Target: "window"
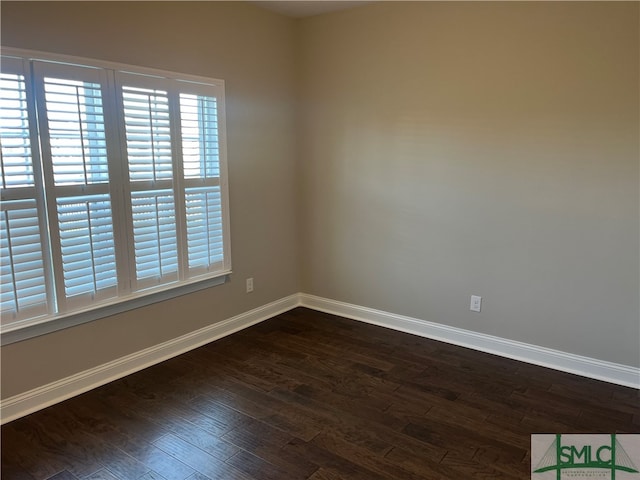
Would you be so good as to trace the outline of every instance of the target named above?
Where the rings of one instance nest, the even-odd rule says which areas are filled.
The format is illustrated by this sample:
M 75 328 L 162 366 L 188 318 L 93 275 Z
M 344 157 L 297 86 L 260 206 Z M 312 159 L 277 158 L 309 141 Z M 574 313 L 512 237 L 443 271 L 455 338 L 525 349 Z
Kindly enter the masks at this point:
M 220 81 L 132 67 L 91 63 L 78 59 L 17 55 L 3 55 L 0 67 L 0 126 L 2 194 L 0 230 L 2 326 L 17 328 L 115 304 L 225 276 L 230 273 L 224 115 L 224 84 Z

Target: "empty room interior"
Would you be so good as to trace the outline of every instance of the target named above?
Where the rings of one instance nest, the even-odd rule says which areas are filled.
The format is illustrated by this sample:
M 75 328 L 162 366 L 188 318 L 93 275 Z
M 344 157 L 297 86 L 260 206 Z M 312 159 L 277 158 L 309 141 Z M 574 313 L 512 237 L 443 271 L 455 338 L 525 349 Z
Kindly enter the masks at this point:
M 1 1 L 0 138 L 2 145 L 2 344 L 1 353 L 2 479 L 10 480 L 268 480 L 538 479 L 583 478 L 637 478 L 640 462 L 640 356 L 640 2 L 479 2 Z M 576 442 L 586 434 L 610 439 L 609 457 L 583 465 L 547 455 L 534 441 Z

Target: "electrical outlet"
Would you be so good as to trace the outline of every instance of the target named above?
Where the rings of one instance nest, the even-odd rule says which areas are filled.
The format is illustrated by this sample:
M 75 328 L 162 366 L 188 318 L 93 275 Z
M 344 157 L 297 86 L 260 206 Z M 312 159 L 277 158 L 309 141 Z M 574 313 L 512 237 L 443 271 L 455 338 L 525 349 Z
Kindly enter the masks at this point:
M 471 295 L 470 310 L 475 312 L 479 312 L 481 311 L 481 307 L 482 297 L 474 295 Z
M 253 278 L 247 278 L 246 281 L 246 293 L 250 293 L 253 292 L 254 289 Z

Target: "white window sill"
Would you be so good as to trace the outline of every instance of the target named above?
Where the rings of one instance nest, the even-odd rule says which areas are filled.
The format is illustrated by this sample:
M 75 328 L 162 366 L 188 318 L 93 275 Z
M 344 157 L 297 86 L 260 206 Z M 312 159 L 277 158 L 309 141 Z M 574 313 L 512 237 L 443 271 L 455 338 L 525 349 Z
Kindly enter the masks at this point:
M 10 324 L 0 330 L 0 344 L 3 346 L 96 320 L 141 307 L 226 283 L 231 272 L 229 271 L 212 278 L 198 280 L 163 289 L 140 293 L 126 298 L 119 298 L 114 302 L 98 305 L 84 310 L 55 317 L 46 317 Z

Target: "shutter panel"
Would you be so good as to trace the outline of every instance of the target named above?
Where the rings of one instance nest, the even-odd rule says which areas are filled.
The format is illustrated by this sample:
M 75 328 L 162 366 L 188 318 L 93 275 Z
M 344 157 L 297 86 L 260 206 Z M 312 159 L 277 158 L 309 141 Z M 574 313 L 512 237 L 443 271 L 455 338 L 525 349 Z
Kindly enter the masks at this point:
M 122 90 L 125 121 L 127 153 L 130 181 L 145 181 L 170 180 L 172 176 L 173 163 L 171 146 L 168 97 L 166 91 L 136 88 L 124 86 Z
M 2 200 L 0 215 L 0 297 L 2 324 L 47 314 L 52 305 L 48 286 L 44 248 L 47 244 L 41 216 L 43 204 L 38 209 L 39 199 L 33 158 L 37 151 L 32 150 L 32 126 L 29 120 L 26 80 L 22 60 L 2 58 L 3 71 L 0 75 L 0 144 L 1 148 Z
M 44 85 L 52 166 L 55 185 L 78 184 L 84 185 L 108 182 L 108 170 L 101 88 L 100 84 L 66 79 L 44 78 Z
M 217 110 L 217 103 L 216 98 L 186 94 L 180 94 L 181 135 L 182 139 L 183 168 L 185 178 L 202 178 L 215 179 L 219 178 L 220 174 Z
M 128 164 L 136 277 L 136 290 L 178 280 L 179 264 L 176 210 L 173 179 L 173 156 L 168 91 L 160 89 L 139 88 L 128 84 L 121 87 L 123 111 L 124 135 L 126 139 L 126 155 Z M 134 76 L 133 85 L 141 79 Z M 126 81 L 131 80 L 124 75 Z
M 59 229 L 65 294 L 68 298 L 80 295 L 86 295 L 94 297 L 97 292 L 106 292 L 111 290 L 111 295 L 115 294 L 117 279 L 115 275 L 116 267 L 110 199 L 108 194 L 59 198 L 57 202 L 58 224 Z
M 44 266 L 38 213 L 35 200 L 3 202 L 0 220 L 0 254 L 2 263 L 0 268 L 1 298 L 2 321 L 7 321 L 46 314 L 48 309 L 48 298 L 45 280 Z
M 2 189 L 21 187 L 35 187 L 27 104 L 25 79 L 23 75 L 17 74 L 1 73 L 0 78 L 0 137 L 2 141 Z
M 177 279 L 178 263 L 176 231 L 176 222 L 173 192 L 169 190 L 132 192 L 133 227 L 136 270 L 140 286 L 155 285 L 162 279 L 166 280 Z M 146 283 L 141 281 L 147 279 Z
M 187 226 L 188 260 L 190 269 L 204 268 L 209 269 L 222 269 L 223 255 L 223 236 L 221 196 L 219 186 L 209 188 L 186 188 L 185 195 Z
M 40 133 L 44 163 L 45 185 L 48 190 L 49 216 L 57 222 L 50 225 L 52 236 L 52 256 L 55 273 L 58 303 L 62 311 L 85 307 L 95 301 L 117 297 L 117 271 L 116 267 L 113 212 L 109 186 L 109 171 L 103 102 L 103 87 L 107 84 L 104 70 L 76 66 L 33 62 L 39 94 Z
M 187 239 L 187 253 L 190 275 L 196 275 L 211 271 L 222 270 L 224 257 L 223 212 L 220 183 L 220 163 L 217 101 L 215 97 L 181 93 L 180 98 L 181 132 L 185 191 L 185 204 Z

